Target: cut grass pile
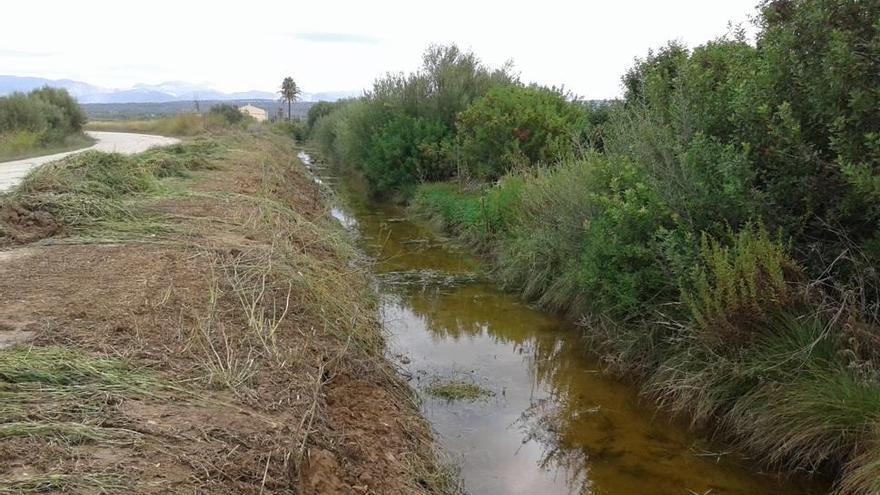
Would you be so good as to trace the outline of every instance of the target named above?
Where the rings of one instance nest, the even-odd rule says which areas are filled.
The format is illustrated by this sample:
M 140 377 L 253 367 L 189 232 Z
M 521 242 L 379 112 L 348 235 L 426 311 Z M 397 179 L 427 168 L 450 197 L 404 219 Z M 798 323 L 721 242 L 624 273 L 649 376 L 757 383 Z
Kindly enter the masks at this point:
M 28 428 L 34 433 L 40 425 L 28 421 L 66 421 L 73 420 L 84 421 L 103 412 L 109 407 L 127 397 L 161 396 L 163 385 L 149 373 L 134 367 L 122 360 L 90 356 L 84 353 L 59 347 L 31 347 L 19 346 L 0 351 L 0 422 L 7 429 L 0 433 L 9 436 Z M 56 424 L 58 432 L 65 431 L 71 432 L 69 425 Z M 47 431 L 51 430 L 52 425 L 42 424 Z
M 139 203 L 141 199 L 167 192 L 162 179 L 188 177 L 191 171 L 203 170 L 212 167 L 210 160 L 222 148 L 217 142 L 209 139 L 200 139 L 191 142 L 153 150 L 134 156 L 89 151 L 47 164 L 34 170 L 13 190 L 0 196 L 0 243 L 29 242 L 60 233 L 73 233 L 83 236 L 103 237 L 114 235 L 121 237 L 152 235 L 168 232 L 172 227 L 155 216 L 144 212 Z
M 451 402 L 456 401 L 473 401 L 490 397 L 495 395 L 493 391 L 484 388 L 474 383 L 454 379 L 450 380 L 441 380 L 437 379 L 423 389 L 428 395 Z
M 109 418 L 116 416 L 115 409 L 126 400 L 134 399 L 167 397 L 166 386 L 149 372 L 135 367 L 121 359 L 101 357 L 59 347 L 34 347 L 18 346 L 0 351 L 0 443 L 18 439 L 33 439 L 38 441 L 58 443 L 67 447 L 84 444 L 98 444 L 111 446 L 139 444 L 141 435 L 137 432 L 119 427 L 105 426 Z M 25 493 L 57 490 L 66 491 L 92 488 L 102 490 L 122 488 L 125 484 L 123 476 L 119 473 L 95 473 L 81 472 L 74 474 L 36 474 L 12 480 L 0 480 L 0 493 Z

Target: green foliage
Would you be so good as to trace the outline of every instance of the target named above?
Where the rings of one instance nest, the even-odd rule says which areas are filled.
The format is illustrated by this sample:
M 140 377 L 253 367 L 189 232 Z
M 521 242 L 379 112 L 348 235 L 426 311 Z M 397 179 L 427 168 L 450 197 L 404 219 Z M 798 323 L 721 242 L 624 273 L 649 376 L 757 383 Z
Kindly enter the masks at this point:
M 293 102 L 298 101 L 302 91 L 292 77 L 289 76 L 284 78 L 279 92 L 282 100 L 287 102 L 288 106 L 288 121 L 292 121 L 292 112 L 291 107 Z
M 608 312 L 623 316 L 629 315 L 672 288 L 657 260 L 658 242 L 656 232 L 670 221 L 669 213 L 633 163 L 624 159 L 610 159 L 594 152 L 581 159 L 567 161 L 554 168 L 542 171 L 524 182 L 509 235 L 501 240 L 498 261 L 500 275 L 510 285 L 522 288 L 524 295 L 550 308 L 575 312 L 591 311 Z
M 880 331 L 880 283 L 875 266 L 880 262 L 880 17 L 880 3 L 825 0 L 776 0 L 762 2 L 756 44 L 737 33 L 689 50 L 675 42 L 647 55 L 624 76 L 625 100 L 569 120 L 573 107 L 557 95 L 515 84 L 492 88 L 457 113 L 456 145 L 448 158 L 478 179 L 501 179 L 501 185 L 425 185 L 418 187 L 413 208 L 441 220 L 444 226 L 493 253 L 498 275 L 508 285 L 546 307 L 588 316 L 587 335 L 618 369 L 637 371 L 647 378 L 648 390 L 673 411 L 686 413 L 699 424 L 714 423 L 753 452 L 777 464 L 800 469 L 828 469 L 840 474 L 838 494 L 876 494 L 880 459 L 880 389 L 876 349 Z M 404 108 L 409 116 L 441 116 L 403 76 L 387 79 L 377 115 L 389 122 L 391 109 Z M 562 144 L 566 135 L 593 148 L 582 156 Z
M 478 99 L 458 116 L 457 127 L 459 144 L 457 153 L 469 175 L 483 179 L 494 179 L 519 166 L 530 167 L 540 163 L 549 163 L 572 154 L 574 141 L 586 123 L 586 112 L 584 107 L 571 102 L 559 91 L 534 86 L 528 87 L 506 85 L 492 88 L 486 95 Z
M 418 181 L 447 179 L 456 171 L 449 158 L 456 118 L 470 103 L 497 84 L 510 84 L 514 81 L 507 66 L 494 71 L 484 66 L 474 54 L 462 51 L 454 45 L 430 47 L 424 54 L 422 68 L 408 75 L 390 74 L 374 83 L 373 88 L 360 99 L 337 103 L 330 111 L 326 105 L 315 111 L 311 136 L 324 153 L 343 165 L 363 172 L 371 192 L 375 197 L 406 194 Z
M 404 191 L 420 182 L 443 179 L 451 175 L 451 171 L 447 170 L 443 158 L 443 151 L 448 141 L 447 129 L 439 121 L 401 115 L 396 115 L 374 134 L 369 143 L 367 156 L 362 165 L 362 171 L 372 190 L 377 193 L 385 191 Z
M 294 121 L 279 121 L 274 123 L 273 127 L 276 131 L 289 136 L 296 140 L 298 142 L 304 142 L 308 137 L 308 130 L 304 122 L 298 120 Z
M 689 309 L 699 335 L 715 343 L 734 344 L 750 337 L 747 333 L 766 323 L 773 315 L 783 308 L 797 302 L 796 289 L 788 285 L 798 277 L 798 268 L 787 256 L 785 246 L 778 240 L 773 239 L 763 225 L 746 227 L 738 233 L 732 235 L 731 246 L 723 245 L 720 241 L 703 234 L 700 253 L 701 263 L 693 271 L 689 287 L 684 289 L 682 296 Z
M 230 104 L 222 103 L 211 107 L 208 113 L 209 116 L 216 116 L 223 119 L 228 124 L 237 124 L 241 122 L 245 119 L 245 115 L 241 113 L 237 107 Z
M 0 98 L 0 156 L 14 156 L 27 153 L 35 149 L 57 147 L 73 136 L 80 136 L 87 117 L 74 98 L 69 95 L 66 90 L 44 87 L 26 94 L 16 93 Z
M 311 134 L 315 127 L 319 119 L 331 113 L 343 103 L 337 102 L 319 101 L 310 107 L 306 117 L 306 129 L 308 134 Z
M 411 201 L 411 211 L 429 217 L 442 228 L 453 232 L 479 248 L 489 247 L 501 236 L 506 235 L 514 220 L 515 209 L 519 201 L 525 177 L 518 175 L 506 176 L 498 183 L 481 191 L 463 192 L 458 185 L 451 183 L 426 183 L 418 187 Z

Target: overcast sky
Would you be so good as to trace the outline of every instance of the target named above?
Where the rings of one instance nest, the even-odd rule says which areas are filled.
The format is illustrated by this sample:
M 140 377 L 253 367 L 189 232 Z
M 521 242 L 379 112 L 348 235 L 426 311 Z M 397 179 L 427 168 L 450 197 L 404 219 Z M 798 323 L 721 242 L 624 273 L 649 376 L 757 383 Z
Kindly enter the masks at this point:
M 275 90 L 283 76 L 292 75 L 306 92 L 362 89 L 387 71 L 407 71 L 417 68 L 421 54 L 429 44 L 454 42 L 473 51 L 492 66 L 511 58 L 524 80 L 565 87 L 589 99 L 619 96 L 621 75 L 636 57 L 675 38 L 692 47 L 728 32 L 728 23 L 746 23 L 755 13 L 756 0 L 612 0 L 592 1 L 534 0 L 530 1 L 444 0 L 297 1 L 293 0 L 203 1 L 180 0 L 116 1 L 81 0 L 49 1 L 8 1 L 0 34 L 0 74 L 68 78 L 113 88 L 175 80 L 209 84 L 224 91 Z

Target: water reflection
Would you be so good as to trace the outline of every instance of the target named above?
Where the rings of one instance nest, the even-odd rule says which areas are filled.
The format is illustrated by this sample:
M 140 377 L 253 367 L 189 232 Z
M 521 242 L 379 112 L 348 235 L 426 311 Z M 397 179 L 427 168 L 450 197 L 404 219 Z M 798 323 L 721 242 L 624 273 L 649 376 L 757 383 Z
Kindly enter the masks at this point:
M 350 228 L 357 228 L 363 248 L 375 259 L 380 282 L 382 320 L 391 337 L 390 355 L 400 357 L 416 389 L 439 376 L 468 380 L 494 392 L 493 398 L 471 402 L 455 402 L 425 397 L 422 408 L 438 434 L 443 448 L 460 458 L 466 488 L 473 494 L 690 494 L 783 494 L 822 493 L 823 487 L 797 480 L 785 482 L 754 472 L 754 468 L 729 456 L 703 455 L 714 450 L 640 400 L 633 388 L 599 372 L 596 362 L 587 355 L 577 330 L 559 319 L 531 308 L 480 278 L 480 263 L 461 249 L 442 242 L 425 226 L 402 220 L 402 212 L 393 206 L 367 204 L 361 196 L 341 190 L 348 207 L 333 215 Z

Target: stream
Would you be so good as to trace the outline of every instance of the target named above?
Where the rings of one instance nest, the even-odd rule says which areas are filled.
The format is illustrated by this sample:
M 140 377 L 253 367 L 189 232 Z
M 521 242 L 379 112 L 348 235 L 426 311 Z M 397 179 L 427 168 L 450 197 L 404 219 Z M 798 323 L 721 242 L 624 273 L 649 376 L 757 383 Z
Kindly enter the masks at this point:
M 566 495 L 573 494 L 616 495 L 818 494 L 828 492 L 823 483 L 762 473 L 756 465 L 693 433 L 658 410 L 632 386 L 604 373 L 572 324 L 530 306 L 481 277 L 481 261 L 456 244 L 444 240 L 428 226 L 407 219 L 404 210 L 394 205 L 370 203 L 356 186 L 339 180 L 304 152 L 299 156 L 320 182 L 334 189 L 341 202 L 330 213 L 357 236 L 359 245 L 375 262 L 373 269 L 379 283 L 382 322 L 388 334 L 388 352 L 422 396 L 421 410 L 435 431 L 440 446 L 459 467 L 467 493 L 475 495 L 516 494 Z M 473 400 L 450 400 L 425 393 L 432 385 L 451 381 L 475 385 L 487 393 Z

